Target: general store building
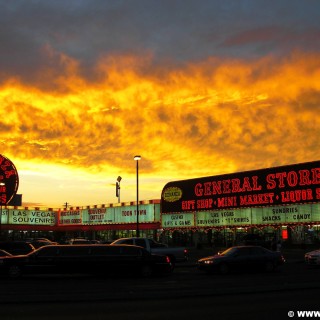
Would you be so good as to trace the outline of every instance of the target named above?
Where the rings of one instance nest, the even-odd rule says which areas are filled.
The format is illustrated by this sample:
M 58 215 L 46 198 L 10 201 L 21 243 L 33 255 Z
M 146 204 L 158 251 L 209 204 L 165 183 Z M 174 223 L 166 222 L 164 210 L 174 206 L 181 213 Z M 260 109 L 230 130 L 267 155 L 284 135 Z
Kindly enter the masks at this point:
M 248 235 L 258 235 L 265 243 L 280 241 L 295 245 L 320 244 L 320 161 L 316 161 L 285 166 L 214 176 L 168 182 L 163 188 L 160 199 L 140 201 L 137 206 L 137 202 L 107 204 L 61 209 L 15 206 L 1 203 L 0 232 L 3 239 L 20 239 L 46 237 L 59 241 L 77 237 L 100 240 L 108 242 L 121 237 L 136 236 L 138 226 L 141 237 L 149 237 L 173 245 L 198 246 L 225 246 L 241 244 Z M 10 185 L 6 180 L 6 186 Z
M 299 244 L 320 243 L 319 233 L 320 227 L 320 161 L 306 163 L 221 175 L 169 182 L 163 189 L 161 197 L 161 224 L 163 229 L 169 236 L 184 239 L 185 242 L 189 242 L 192 236 L 192 242 L 196 244 L 221 245 L 227 246 L 242 243 L 249 235 L 256 234 L 256 238 L 271 244 L 278 241 Z

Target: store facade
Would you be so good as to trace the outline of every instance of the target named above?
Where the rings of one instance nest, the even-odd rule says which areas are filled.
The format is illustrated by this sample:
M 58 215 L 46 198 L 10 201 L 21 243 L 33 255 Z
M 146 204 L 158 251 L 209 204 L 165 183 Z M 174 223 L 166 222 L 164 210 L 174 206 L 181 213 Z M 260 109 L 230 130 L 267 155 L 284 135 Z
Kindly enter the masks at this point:
M 200 245 L 219 246 L 226 246 L 243 243 L 247 235 L 257 235 L 266 243 L 271 244 L 278 241 L 294 244 L 320 244 L 320 161 L 221 175 L 169 182 L 162 190 L 161 199 L 140 201 L 138 207 L 139 214 L 137 219 L 137 202 L 75 207 L 66 209 L 34 208 L 10 205 L 9 201 L 17 191 L 18 177 L 16 170 L 13 170 L 6 158 L 2 157 L 2 175 L 0 219 L 0 235 L 2 239 L 21 239 L 45 237 L 62 242 L 67 239 L 82 237 L 109 242 L 118 238 L 136 236 L 138 226 L 141 237 L 149 237 L 173 245 L 196 246 Z M 9 181 L 9 176 L 13 182 Z
M 115 204 L 89 206 L 85 207 L 77 207 L 65 209 L 51 209 L 20 207 L 13 207 L 7 206 L 3 207 L 1 217 L 3 238 L 15 240 L 41 237 L 45 237 L 62 242 L 67 239 L 81 237 L 106 241 L 111 241 L 120 237 L 131 236 L 135 236 L 137 228 L 137 221 L 141 236 L 146 236 L 154 238 L 158 236 L 160 231 L 160 200 L 146 200 L 138 203 L 139 216 L 137 220 L 137 206 L 135 202 Z
M 61 241 L 72 238 L 79 237 L 84 237 L 90 239 L 98 239 L 104 241 L 111 241 L 120 237 L 129 236 L 136 236 L 138 228 L 141 236 L 156 238 L 159 236 L 160 228 L 160 200 L 151 200 L 135 202 L 100 205 L 62 209 L 42 208 L 38 207 L 32 208 L 21 206 L 22 202 L 22 195 L 17 195 L 19 180 L 18 173 L 13 163 L 6 157 L 0 154 L 0 240 L 6 240 L 10 239 L 14 240 L 44 237 L 57 241 Z
M 313 243 L 320 243 L 319 233 L 320 227 L 320 161 L 311 162 L 298 164 L 223 175 L 170 182 L 163 189 L 161 197 L 161 225 L 168 238 L 175 238 L 196 244 L 223 245 L 240 244 L 247 235 L 255 234 L 271 246 L 272 242 L 279 241 L 296 244 Z

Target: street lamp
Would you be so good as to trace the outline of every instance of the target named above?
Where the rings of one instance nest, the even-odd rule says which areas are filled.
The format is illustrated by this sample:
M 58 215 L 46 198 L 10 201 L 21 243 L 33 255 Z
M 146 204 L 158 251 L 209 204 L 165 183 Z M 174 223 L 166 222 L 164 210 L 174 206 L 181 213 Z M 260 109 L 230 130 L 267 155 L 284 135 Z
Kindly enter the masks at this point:
M 136 214 L 137 216 L 136 229 L 136 235 L 139 239 L 140 234 L 139 231 L 139 183 L 138 174 L 139 168 L 138 164 L 140 159 L 141 161 L 141 157 L 140 155 L 136 155 L 134 158 L 134 159 L 136 162 L 136 189 L 137 187 L 136 194 L 136 198 L 137 196 L 136 203 L 137 210 Z
M 1 240 L 2 232 L 2 210 L 3 200 L 1 196 L 0 201 L 0 238 Z M 2 195 L 3 191 L 4 189 L 5 191 L 5 184 L 4 182 L 0 182 L 0 191 Z
M 116 195 L 118 198 L 118 203 L 120 203 L 120 182 L 122 179 L 122 177 L 120 176 L 118 176 L 116 184 Z

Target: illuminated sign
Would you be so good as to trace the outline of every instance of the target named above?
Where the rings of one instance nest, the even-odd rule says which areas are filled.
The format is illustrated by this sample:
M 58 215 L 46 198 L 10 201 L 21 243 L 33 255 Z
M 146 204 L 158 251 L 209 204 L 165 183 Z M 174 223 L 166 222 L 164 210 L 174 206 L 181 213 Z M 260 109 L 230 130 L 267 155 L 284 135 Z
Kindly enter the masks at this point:
M 8 204 L 10 201 L 15 195 L 18 189 L 19 180 L 18 175 L 18 173 L 13 163 L 7 158 L 0 154 L 0 204 L 3 205 Z
M 284 229 L 283 227 L 281 231 L 282 235 L 282 239 L 284 240 L 287 240 L 288 238 L 288 231 L 286 227 Z
M 238 226 L 251 224 L 251 210 L 248 208 L 238 210 L 225 210 L 217 211 L 201 212 L 197 213 L 196 218 L 196 225 L 200 227 L 217 226 L 226 226 L 230 225 L 234 226 Z
M 161 213 L 174 213 L 225 209 L 268 206 L 283 205 L 302 203 L 320 202 L 320 161 L 299 164 L 230 174 L 171 182 L 164 187 L 161 198 Z M 171 199 L 167 197 L 167 193 L 176 189 L 181 189 L 181 198 L 175 201 L 170 201 Z
M 136 211 L 137 213 L 137 208 L 134 204 L 133 206 L 122 206 L 99 208 L 91 208 L 72 210 L 63 210 L 58 213 L 58 225 L 87 225 L 110 224 L 117 224 L 136 223 L 137 219 Z M 160 205 L 150 204 L 139 204 L 139 223 L 152 223 L 155 221 L 159 221 L 159 217 Z
M 168 202 L 174 202 L 179 200 L 182 196 L 182 190 L 180 188 L 174 187 L 168 187 L 170 188 L 166 188 L 163 192 L 163 199 Z
M 7 220 L 9 224 L 22 225 L 55 225 L 56 221 L 55 214 L 56 213 L 52 211 L 32 210 L 13 210 L 9 209 L 11 210 L 7 210 L 7 216 L 8 214 Z
M 58 213 L 58 224 L 61 225 L 77 225 L 82 224 L 81 210 L 64 210 L 59 212 Z
M 279 224 L 302 223 L 310 223 L 313 221 L 319 221 L 320 217 L 320 204 L 307 204 L 303 205 L 294 205 L 278 207 L 252 208 L 252 224 Z
M 193 227 L 193 226 L 201 228 L 228 227 L 235 227 L 255 225 L 284 225 L 301 223 L 299 224 L 310 224 L 319 223 L 320 219 L 320 203 L 314 204 L 307 204 L 283 206 L 246 208 L 200 212 L 173 214 L 162 214 L 162 228 L 176 228 Z M 195 218 L 195 224 L 192 222 Z
M 185 214 L 172 214 L 162 215 L 162 227 L 165 228 L 188 228 L 193 227 L 195 226 L 194 221 L 194 215 L 191 213 L 187 213 Z
M 117 223 L 136 223 L 137 219 L 137 208 L 134 204 L 133 206 L 118 207 L 114 207 L 114 222 Z M 155 205 L 153 204 L 140 204 L 139 207 L 139 222 L 143 223 L 147 223 L 149 222 L 151 223 L 155 221 Z
M 113 223 L 113 213 L 107 210 L 108 208 L 92 208 L 88 209 L 83 209 L 82 212 L 82 220 L 83 224 L 106 224 Z

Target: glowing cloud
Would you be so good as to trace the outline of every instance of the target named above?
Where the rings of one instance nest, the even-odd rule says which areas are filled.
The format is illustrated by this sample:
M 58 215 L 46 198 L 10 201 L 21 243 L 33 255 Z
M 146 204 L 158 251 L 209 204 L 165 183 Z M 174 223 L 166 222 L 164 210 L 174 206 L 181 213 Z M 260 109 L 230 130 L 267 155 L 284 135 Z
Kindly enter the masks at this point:
M 0 87 L 0 101 L 3 114 L 0 121 L 0 137 L 1 153 L 12 159 L 23 173 L 40 171 L 51 177 L 62 173 L 50 172 L 53 168 L 67 169 L 71 177 L 89 176 L 92 183 L 96 178 L 98 186 L 86 189 L 86 194 L 104 187 L 108 178 L 112 181 L 120 174 L 129 177 L 131 185 L 124 194 L 128 201 L 134 199 L 134 169 L 133 156 L 137 153 L 142 155 L 141 174 L 148 183 L 141 187 L 142 198 L 160 198 L 161 189 L 167 181 L 209 175 L 315 160 L 319 159 L 320 113 L 320 56 L 316 54 L 297 53 L 281 60 L 269 57 L 252 61 L 211 59 L 174 68 L 152 64 L 152 57 L 116 56 L 102 58 L 96 66 L 94 76 L 85 78 L 77 61 L 63 55 L 59 56 L 59 64 L 57 68 L 43 70 L 42 83 L 37 86 L 11 79 Z M 74 196 L 75 205 L 87 204 L 81 200 L 82 196 L 78 194 L 78 199 Z M 114 202 L 114 194 L 103 201 Z M 46 48 L 47 52 L 58 58 L 57 54 Z M 57 205 L 58 201 L 52 190 L 52 197 Z M 31 198 L 31 192 L 23 189 L 26 194 Z

